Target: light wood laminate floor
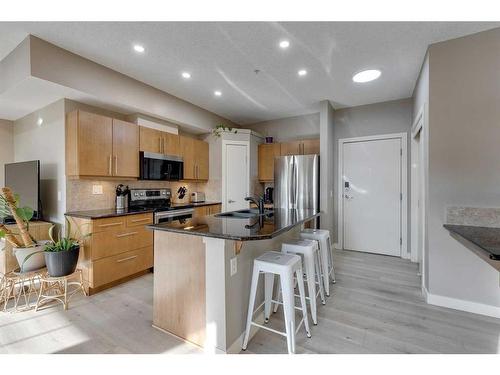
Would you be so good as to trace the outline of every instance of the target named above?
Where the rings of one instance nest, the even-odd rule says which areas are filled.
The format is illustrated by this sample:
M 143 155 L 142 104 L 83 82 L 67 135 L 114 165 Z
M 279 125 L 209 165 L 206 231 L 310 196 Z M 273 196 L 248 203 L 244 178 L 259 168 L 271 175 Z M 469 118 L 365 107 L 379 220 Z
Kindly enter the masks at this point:
M 500 349 L 500 320 L 433 306 L 426 304 L 421 297 L 416 265 L 398 258 L 346 251 L 335 251 L 337 282 L 333 287 L 333 292 L 326 305 L 319 307 L 319 326 L 311 326 L 313 338 L 307 339 L 302 329 L 297 336 L 297 353 L 498 353 Z M 150 274 L 87 298 L 76 296 L 70 304 L 70 309 L 64 313 L 60 305 L 36 313 L 32 311 L 21 313 L 0 313 L 0 353 L 201 353 L 200 349 L 159 331 L 151 327 L 153 279 Z M 286 353 L 286 344 L 283 337 L 261 330 L 250 342 L 246 353 Z M 281 308 L 271 319 L 271 326 L 282 328 Z
M 333 287 L 333 293 L 324 306 L 318 308 L 318 325 L 311 328 L 312 338 L 308 339 L 302 329 L 297 338 L 297 353 L 500 353 L 500 319 L 493 318 L 439 307 L 426 304 L 421 294 L 420 278 L 417 274 L 417 265 L 406 260 L 394 257 L 350 251 L 336 250 L 334 256 L 337 283 Z M 261 329 L 255 336 L 244 353 L 286 353 L 285 339 Z M 276 326 L 282 329 L 282 314 L 281 309 L 271 318 Z

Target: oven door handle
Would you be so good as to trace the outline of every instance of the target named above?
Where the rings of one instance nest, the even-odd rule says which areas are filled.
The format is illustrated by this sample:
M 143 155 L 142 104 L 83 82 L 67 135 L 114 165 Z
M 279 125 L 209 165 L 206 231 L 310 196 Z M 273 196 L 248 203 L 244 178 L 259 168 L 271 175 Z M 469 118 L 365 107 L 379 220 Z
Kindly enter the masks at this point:
M 168 211 L 159 213 L 155 213 L 155 218 L 158 219 L 167 218 L 185 215 L 194 213 L 194 208 L 190 208 L 192 209 L 183 209 Z

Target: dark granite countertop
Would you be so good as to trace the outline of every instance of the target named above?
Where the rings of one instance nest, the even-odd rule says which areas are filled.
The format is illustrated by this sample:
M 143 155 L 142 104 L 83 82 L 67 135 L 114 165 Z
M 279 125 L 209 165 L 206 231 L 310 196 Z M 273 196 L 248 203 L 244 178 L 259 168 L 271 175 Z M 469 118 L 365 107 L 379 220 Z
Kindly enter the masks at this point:
M 456 234 L 477 246 L 485 252 L 486 252 L 491 260 L 500 261 L 500 228 L 483 227 L 460 225 L 444 224 L 444 227 L 451 232 Z
M 123 210 L 117 210 L 113 208 L 108 209 L 87 210 L 68 212 L 65 214 L 66 216 L 82 218 L 89 219 L 97 219 L 130 215 L 154 212 L 154 208 L 131 208 Z M 193 203 L 173 203 L 172 207 L 180 209 L 183 208 L 204 206 L 211 205 L 219 204 L 222 202 L 212 201 L 205 201 L 207 202 Z
M 236 218 L 220 217 L 212 215 L 177 221 L 146 226 L 148 229 L 217 238 L 232 240 L 243 241 L 271 239 L 295 227 L 320 215 L 320 212 L 309 210 L 296 210 L 274 209 L 273 213 L 253 218 Z

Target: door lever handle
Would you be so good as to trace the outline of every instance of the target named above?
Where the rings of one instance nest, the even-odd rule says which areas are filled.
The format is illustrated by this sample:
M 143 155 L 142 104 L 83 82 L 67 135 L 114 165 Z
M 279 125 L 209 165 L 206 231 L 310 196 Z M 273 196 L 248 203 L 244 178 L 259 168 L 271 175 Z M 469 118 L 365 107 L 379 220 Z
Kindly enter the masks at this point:
M 229 198 L 228 203 L 234 203 L 237 201 L 235 201 L 231 199 L 230 200 Z
M 347 195 L 349 194 L 345 194 L 344 196 L 347 200 L 351 200 L 355 197 L 351 196 Z

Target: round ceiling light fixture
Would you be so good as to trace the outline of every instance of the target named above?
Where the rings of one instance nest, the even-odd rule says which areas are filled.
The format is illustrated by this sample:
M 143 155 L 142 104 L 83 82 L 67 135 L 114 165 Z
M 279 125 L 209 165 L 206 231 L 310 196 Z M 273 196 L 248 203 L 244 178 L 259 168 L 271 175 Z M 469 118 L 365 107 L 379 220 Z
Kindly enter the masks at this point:
M 137 44 L 133 46 L 134 51 L 138 52 L 139 53 L 143 53 L 145 50 L 145 48 L 141 45 Z
M 214 95 L 218 97 L 220 97 L 222 95 L 221 91 L 217 90 L 215 92 L 214 90 Z
M 302 69 L 298 71 L 298 75 L 300 76 L 304 76 L 307 75 L 307 70 L 303 69 Z
M 280 48 L 285 49 L 289 47 L 290 46 L 290 42 L 287 40 L 281 40 L 279 44 Z
M 378 79 L 381 75 L 381 70 L 371 69 L 370 70 L 366 70 L 356 73 L 352 78 L 353 81 L 357 83 L 364 83 L 372 81 Z
M 188 72 L 182 72 L 182 74 L 181 74 L 183 78 L 188 79 L 192 78 L 191 77 L 191 74 Z

